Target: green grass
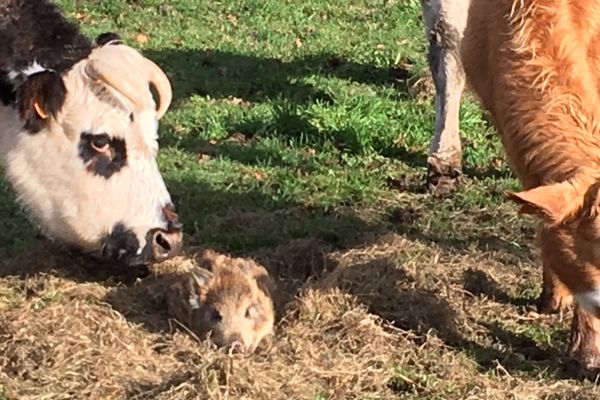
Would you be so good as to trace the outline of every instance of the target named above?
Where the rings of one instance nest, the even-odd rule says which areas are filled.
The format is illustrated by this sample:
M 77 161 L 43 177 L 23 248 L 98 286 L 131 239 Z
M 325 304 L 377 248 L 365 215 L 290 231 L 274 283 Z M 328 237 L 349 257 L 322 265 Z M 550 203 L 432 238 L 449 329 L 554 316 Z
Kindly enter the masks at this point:
M 295 238 L 314 236 L 340 243 L 351 241 L 363 232 L 388 223 L 388 216 L 404 204 L 418 204 L 423 215 L 411 227 L 441 235 L 455 224 L 456 212 L 468 216 L 470 211 L 502 204 L 504 189 L 516 187 L 504 164 L 501 147 L 476 106 L 468 100 L 461 111 L 465 144 L 465 168 L 476 180 L 452 200 L 439 204 L 419 193 L 424 176 L 425 157 L 434 119 L 431 94 L 411 90 L 414 83 L 427 74 L 425 44 L 418 1 L 334 1 L 312 0 L 301 2 L 276 0 L 197 2 L 183 1 L 63 1 L 58 1 L 70 18 L 77 19 L 90 37 L 105 31 L 118 31 L 129 44 L 140 48 L 164 68 L 173 80 L 175 102 L 161 125 L 160 165 L 183 218 L 191 243 L 203 243 L 234 251 L 246 251 L 265 245 L 274 245 Z M 13 204 L 12 196 L 2 187 L 0 207 L 3 217 L 2 252 L 12 256 L 26 249 L 34 232 Z M 139 33 L 147 36 L 148 42 L 142 45 L 135 40 Z M 229 136 L 243 134 L 244 141 L 228 141 Z M 208 146 L 210 155 L 198 157 Z M 231 224 L 241 219 L 248 224 Z

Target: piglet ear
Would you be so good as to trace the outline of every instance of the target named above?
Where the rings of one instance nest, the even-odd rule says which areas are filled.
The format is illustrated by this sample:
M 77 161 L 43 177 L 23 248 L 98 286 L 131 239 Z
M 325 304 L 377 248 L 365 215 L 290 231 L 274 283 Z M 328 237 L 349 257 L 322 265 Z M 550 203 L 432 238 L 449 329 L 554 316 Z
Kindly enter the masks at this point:
M 55 117 L 62 107 L 66 97 L 67 91 L 64 83 L 60 75 L 53 71 L 46 70 L 29 76 L 18 88 L 16 92 L 16 105 L 21 118 L 25 121 L 25 128 L 32 133 L 37 133 L 44 125 L 50 116 Z
M 215 275 L 210 271 L 201 267 L 197 266 L 192 269 L 191 274 L 191 282 L 195 290 L 198 290 L 209 285 L 212 281 Z
M 225 256 L 216 252 L 216 251 L 209 249 L 205 249 L 199 254 L 198 254 L 196 259 L 200 267 L 209 271 L 213 271 L 214 266 L 221 263 L 225 260 Z
M 245 274 L 254 279 L 256 279 L 264 275 L 268 275 L 268 274 L 265 268 L 259 265 L 251 259 L 243 259 L 239 265 L 240 268 Z
M 106 32 L 101 34 L 97 37 L 95 41 L 97 46 L 103 46 L 109 44 L 122 44 L 122 40 L 120 36 L 118 34 L 111 32 Z
M 267 294 L 273 293 L 274 289 L 275 289 L 273 281 L 269 275 L 267 270 L 252 260 L 248 259 L 244 259 L 240 265 L 241 271 L 252 279 L 255 280 L 260 290 Z

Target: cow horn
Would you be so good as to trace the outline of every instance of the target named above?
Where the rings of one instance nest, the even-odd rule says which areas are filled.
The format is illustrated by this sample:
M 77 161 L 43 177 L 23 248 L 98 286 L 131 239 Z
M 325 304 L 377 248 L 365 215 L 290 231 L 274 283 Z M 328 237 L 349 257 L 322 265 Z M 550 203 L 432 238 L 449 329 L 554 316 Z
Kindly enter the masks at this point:
M 147 65 L 148 81 L 155 87 L 158 94 L 157 114 L 157 118 L 161 119 L 169 107 L 172 99 L 172 91 L 171 86 L 167 77 L 164 73 L 155 63 L 150 60 L 145 58 L 144 60 Z
M 131 101 L 137 107 L 142 109 L 147 108 L 150 97 L 146 96 L 148 85 L 154 86 L 158 95 L 156 111 L 158 120 L 165 114 L 172 100 L 172 90 L 168 79 L 164 73 L 155 63 L 144 57 L 135 50 L 121 45 L 100 48 L 92 55 L 86 69 L 87 74 L 93 79 L 101 81 L 119 92 Z M 127 52 L 121 51 L 125 47 Z M 142 77 L 141 81 L 137 76 Z

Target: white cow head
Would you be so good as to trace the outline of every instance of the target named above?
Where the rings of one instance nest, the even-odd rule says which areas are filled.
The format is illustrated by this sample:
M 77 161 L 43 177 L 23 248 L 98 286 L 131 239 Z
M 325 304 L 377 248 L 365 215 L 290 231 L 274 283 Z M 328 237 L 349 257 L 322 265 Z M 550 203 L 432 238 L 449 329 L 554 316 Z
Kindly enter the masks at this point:
M 24 70 L 11 72 L 9 78 L 16 82 L 14 105 L 0 106 L 0 153 L 7 176 L 22 203 L 32 214 L 46 234 L 87 251 L 127 264 L 143 264 L 168 258 L 175 254 L 181 246 L 182 236 L 181 227 L 156 162 L 158 148 L 157 137 L 158 120 L 162 117 L 170 104 L 172 95 L 169 81 L 161 69 L 134 49 L 114 41 L 93 49 L 90 55 L 60 75 L 36 63 Z M 157 105 L 154 100 L 151 89 L 157 94 Z

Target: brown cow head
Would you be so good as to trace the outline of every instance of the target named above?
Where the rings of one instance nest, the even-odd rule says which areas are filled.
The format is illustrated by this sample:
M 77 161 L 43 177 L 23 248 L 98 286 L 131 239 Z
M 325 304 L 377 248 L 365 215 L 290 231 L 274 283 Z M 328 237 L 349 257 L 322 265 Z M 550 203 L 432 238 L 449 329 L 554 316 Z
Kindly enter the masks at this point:
M 579 304 L 594 315 L 600 315 L 600 180 L 590 173 L 580 173 L 572 179 L 557 183 L 545 185 L 517 193 L 509 193 L 509 198 L 521 205 L 521 212 L 538 216 L 542 221 L 544 230 L 541 245 L 545 264 L 550 265 L 560 278 L 573 293 Z

